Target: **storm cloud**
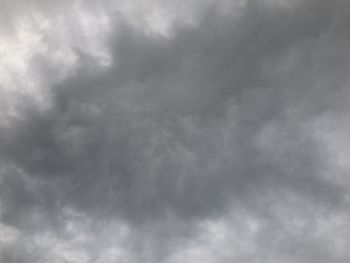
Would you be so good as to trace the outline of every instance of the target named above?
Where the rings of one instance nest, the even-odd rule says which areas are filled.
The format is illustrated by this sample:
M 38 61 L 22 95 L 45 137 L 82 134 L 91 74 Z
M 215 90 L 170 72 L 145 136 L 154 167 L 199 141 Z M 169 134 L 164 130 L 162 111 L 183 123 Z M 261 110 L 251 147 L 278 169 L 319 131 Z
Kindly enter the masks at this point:
M 350 36 L 349 25 L 350 3 L 340 0 L 329 1 L 323 0 L 162 1 L 158 0 L 134 1 L 5 1 L 0 12 L 0 260 L 7 263 L 51 262 L 79 263 L 184 262 L 346 262 L 349 257 L 349 196 L 349 104 Z

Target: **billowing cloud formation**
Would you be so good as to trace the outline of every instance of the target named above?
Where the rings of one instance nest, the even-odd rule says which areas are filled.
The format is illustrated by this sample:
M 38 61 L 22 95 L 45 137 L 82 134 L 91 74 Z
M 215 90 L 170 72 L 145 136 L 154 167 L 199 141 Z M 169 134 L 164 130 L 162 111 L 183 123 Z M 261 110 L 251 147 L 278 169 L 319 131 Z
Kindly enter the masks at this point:
M 123 262 L 345 262 L 349 257 L 349 164 L 348 115 L 349 109 L 348 72 L 350 64 L 348 19 L 350 4 L 345 1 L 302 0 L 228 1 L 105 1 L 4 1 L 5 10 L 1 11 L 0 74 L 0 262 L 73 262 L 100 263 Z

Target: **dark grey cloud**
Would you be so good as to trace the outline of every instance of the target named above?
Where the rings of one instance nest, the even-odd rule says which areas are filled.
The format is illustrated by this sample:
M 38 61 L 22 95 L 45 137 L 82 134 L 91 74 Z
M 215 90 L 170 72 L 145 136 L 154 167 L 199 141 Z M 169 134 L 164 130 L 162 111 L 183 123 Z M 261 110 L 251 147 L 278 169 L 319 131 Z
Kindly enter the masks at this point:
M 178 15 L 170 24 L 169 34 L 149 30 L 133 20 L 140 19 L 122 11 L 111 13 L 112 2 L 101 3 L 98 10 L 109 18 L 110 28 L 106 30 L 100 52 L 90 47 L 101 32 L 89 35 L 90 31 L 72 19 L 67 22 L 63 40 L 52 37 L 62 28 L 41 33 L 42 45 L 50 47 L 42 52 L 34 52 L 26 62 L 32 73 L 25 76 L 39 79 L 40 93 L 20 93 L 20 85 L 11 93 L 4 88 L 3 94 L 15 99 L 13 114 L 7 111 L 0 127 L 0 247 L 0 260 L 8 262 L 158 262 L 310 262 L 344 262 L 348 255 L 348 234 L 341 231 L 348 228 L 348 191 L 350 186 L 346 176 L 347 168 L 336 158 L 346 155 L 347 149 L 334 136 L 347 133 L 347 125 L 341 125 L 348 111 L 347 73 L 349 66 L 347 11 L 350 6 L 346 1 L 306 1 L 243 1 L 239 4 L 228 2 L 193 2 L 185 15 L 193 18 L 191 23 L 181 20 L 181 7 L 150 1 L 149 5 Z M 29 2 L 33 10 L 66 14 L 72 11 L 72 5 L 63 3 L 59 10 L 54 2 L 43 5 Z M 51 59 L 55 45 L 67 55 L 57 60 Z M 89 1 L 80 15 L 89 14 L 97 4 Z M 104 64 L 99 59 L 101 51 L 111 60 Z M 70 26 L 77 32 L 84 31 L 71 39 Z M 22 10 L 19 3 L 10 5 L 17 10 Z M 141 4 L 135 1 L 135 8 Z

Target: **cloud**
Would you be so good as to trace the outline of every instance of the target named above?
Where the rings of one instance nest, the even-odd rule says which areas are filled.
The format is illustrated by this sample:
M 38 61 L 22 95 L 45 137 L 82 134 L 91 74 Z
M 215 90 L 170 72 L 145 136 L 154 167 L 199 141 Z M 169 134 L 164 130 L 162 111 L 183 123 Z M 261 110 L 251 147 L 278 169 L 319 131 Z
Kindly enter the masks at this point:
M 0 67 L 7 70 L 0 77 L 1 93 L 4 103 L 0 108 L 0 244 L 0 260 L 8 262 L 153 262 L 308 262 L 313 261 L 344 262 L 349 244 L 342 230 L 348 227 L 348 188 L 346 157 L 348 98 L 347 88 L 349 63 L 347 19 L 348 4 L 343 1 L 306 1 L 282 1 L 192 2 L 188 3 L 154 1 L 129 3 L 108 1 L 40 2 L 34 1 L 5 3 L 14 13 L 0 15 L 7 23 L 3 25 L 1 52 L 7 55 Z

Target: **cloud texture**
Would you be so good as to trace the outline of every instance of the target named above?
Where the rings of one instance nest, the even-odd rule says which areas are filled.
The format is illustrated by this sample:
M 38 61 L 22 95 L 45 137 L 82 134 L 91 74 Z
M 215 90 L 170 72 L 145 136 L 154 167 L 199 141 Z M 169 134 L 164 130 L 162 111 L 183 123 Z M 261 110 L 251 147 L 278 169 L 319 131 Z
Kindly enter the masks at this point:
M 79 263 L 149 262 L 153 263 L 274 262 L 346 262 L 349 257 L 350 182 L 348 178 L 350 149 L 348 115 L 350 108 L 349 102 L 350 38 L 349 24 L 350 2 L 339 0 L 330 1 L 322 0 L 163 1 L 157 0 L 105 1 L 9 1 L 3 0 L 0 15 L 0 262 L 15 263 Z

